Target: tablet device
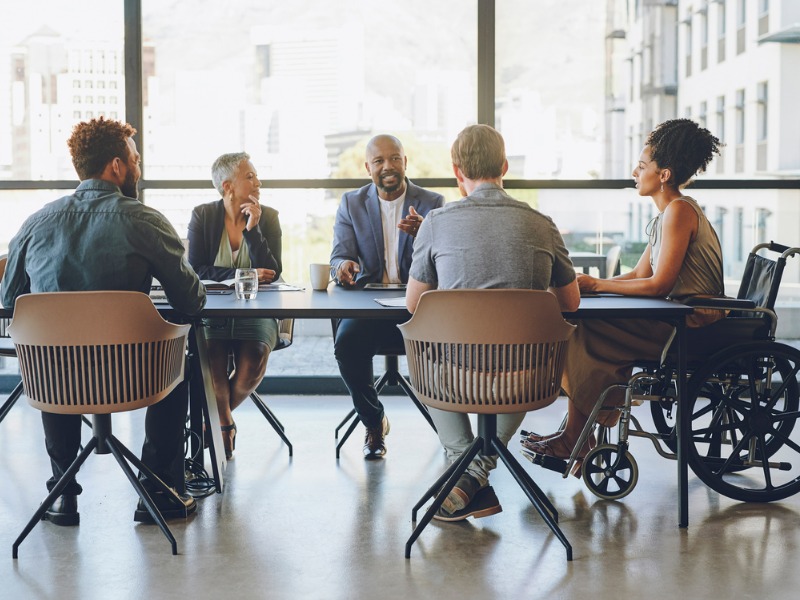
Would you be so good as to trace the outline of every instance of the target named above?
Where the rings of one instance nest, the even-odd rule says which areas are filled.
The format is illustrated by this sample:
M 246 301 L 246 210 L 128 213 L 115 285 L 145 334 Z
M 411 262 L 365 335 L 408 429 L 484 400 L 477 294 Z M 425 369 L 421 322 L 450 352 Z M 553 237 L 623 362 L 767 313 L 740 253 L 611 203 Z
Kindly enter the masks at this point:
M 406 290 L 406 284 L 400 283 L 368 283 L 365 285 L 365 289 L 373 289 L 396 290 Z

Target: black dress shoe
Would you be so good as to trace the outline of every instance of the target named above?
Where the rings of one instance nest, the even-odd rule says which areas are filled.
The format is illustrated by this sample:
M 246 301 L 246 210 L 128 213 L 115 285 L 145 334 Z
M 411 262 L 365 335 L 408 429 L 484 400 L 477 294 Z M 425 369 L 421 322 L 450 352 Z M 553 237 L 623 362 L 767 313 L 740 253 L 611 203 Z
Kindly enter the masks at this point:
M 42 517 L 42 520 L 49 521 L 58 526 L 75 526 L 79 524 L 80 518 L 77 507 L 77 495 L 65 494 L 58 497 L 49 508 Z
M 165 520 L 180 518 L 185 518 L 194 513 L 198 507 L 196 501 L 191 495 L 185 494 L 179 494 L 180 501 L 176 500 L 170 495 L 160 492 L 151 492 L 150 495 L 154 503 Z M 144 502 L 140 499 L 134 514 L 134 521 L 145 523 L 155 523 Z
M 385 436 L 390 432 L 390 426 L 387 417 L 384 415 L 380 424 L 374 427 L 367 427 L 363 449 L 364 456 L 366 460 L 373 460 L 383 458 L 387 451 L 385 443 Z

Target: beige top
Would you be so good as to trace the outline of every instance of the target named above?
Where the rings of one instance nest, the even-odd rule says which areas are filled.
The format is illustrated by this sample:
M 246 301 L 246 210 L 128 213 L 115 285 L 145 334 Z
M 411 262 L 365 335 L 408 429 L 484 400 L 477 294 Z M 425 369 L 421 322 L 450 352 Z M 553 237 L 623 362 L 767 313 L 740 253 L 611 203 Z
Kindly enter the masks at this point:
M 682 196 L 674 201 L 685 201 L 693 208 L 698 216 L 697 236 L 689 244 L 683 264 L 673 288 L 668 296 L 674 299 L 681 300 L 694 296 L 719 297 L 724 296 L 723 268 L 721 246 L 715 231 L 697 202 L 692 197 Z M 655 218 L 649 233 L 649 243 L 651 247 L 651 267 L 655 270 L 661 246 L 662 236 L 663 213 L 659 213 Z M 698 318 L 688 320 L 688 324 L 696 326 L 709 323 L 724 315 L 716 311 L 708 315 L 701 315 L 698 309 L 693 316 Z

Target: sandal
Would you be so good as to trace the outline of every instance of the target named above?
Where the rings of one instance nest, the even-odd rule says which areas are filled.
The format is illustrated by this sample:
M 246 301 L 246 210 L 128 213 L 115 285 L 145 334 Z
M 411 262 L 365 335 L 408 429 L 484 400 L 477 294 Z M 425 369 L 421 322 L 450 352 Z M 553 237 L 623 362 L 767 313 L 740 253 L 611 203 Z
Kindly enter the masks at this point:
M 572 448 L 563 440 L 560 434 L 538 442 L 530 442 L 523 440 L 522 444 L 528 450 L 535 453 L 567 461 L 569 460 L 572 453 Z M 590 450 L 594 448 L 596 444 L 594 436 L 590 436 L 578 453 L 570 474 L 580 479 L 583 460 Z
M 235 442 L 237 430 L 236 424 L 232 423 L 231 425 L 221 425 L 219 430 L 223 433 L 232 433 L 232 436 L 223 435 L 223 441 L 226 459 L 229 460 L 233 457 L 233 452 L 235 449 Z
M 560 435 L 564 432 L 560 430 L 551 434 L 542 435 L 534 432 L 530 432 L 523 430 L 520 432 L 521 436 L 520 444 L 525 445 L 525 442 L 535 443 L 542 442 Z

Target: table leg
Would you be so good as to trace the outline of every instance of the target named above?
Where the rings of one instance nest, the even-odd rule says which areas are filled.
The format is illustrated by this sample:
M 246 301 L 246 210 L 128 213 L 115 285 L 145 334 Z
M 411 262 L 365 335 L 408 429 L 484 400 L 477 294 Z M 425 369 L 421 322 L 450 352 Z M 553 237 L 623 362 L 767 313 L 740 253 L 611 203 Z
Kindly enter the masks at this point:
M 224 484 L 222 473 L 225 465 L 225 457 L 219 423 L 219 419 L 208 361 L 202 327 L 193 324 L 190 340 L 191 377 L 190 386 L 190 426 L 197 435 L 198 442 L 202 447 L 203 433 L 203 421 L 211 433 L 209 448 L 212 467 L 212 474 L 217 492 L 221 494 Z M 200 447 L 192 450 L 192 456 L 199 456 L 202 463 L 204 455 L 204 450 Z
M 676 324 L 677 352 L 677 373 L 676 390 L 678 399 L 677 406 L 677 450 L 679 505 L 679 527 L 683 528 L 688 527 L 688 452 L 691 423 L 691 416 L 687 406 L 686 389 L 685 381 L 686 377 L 686 359 L 685 320 L 682 316 Z

